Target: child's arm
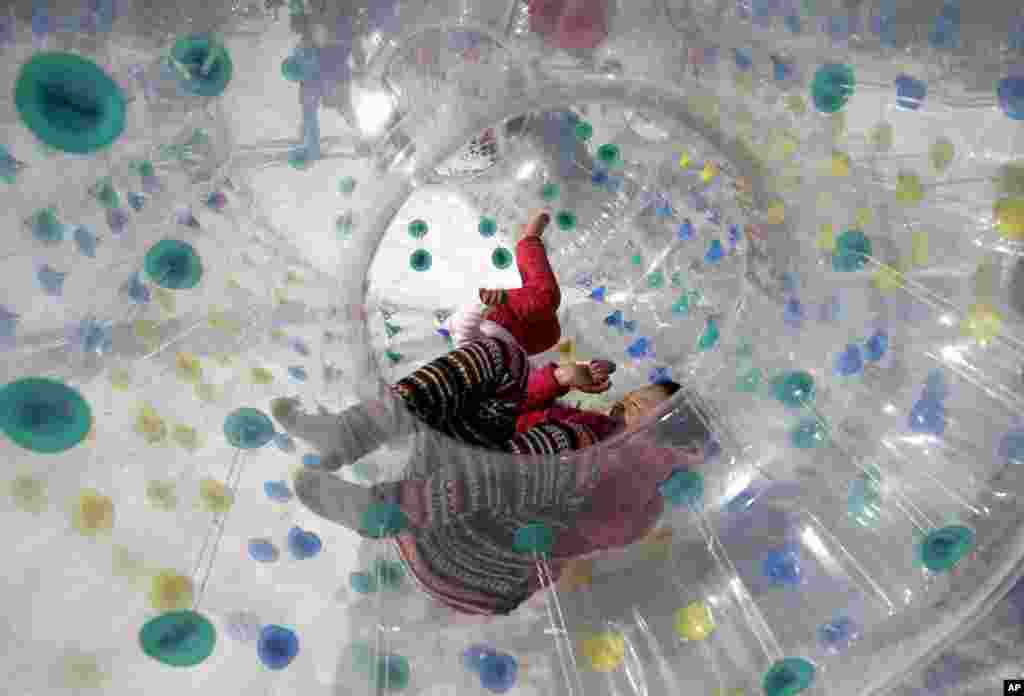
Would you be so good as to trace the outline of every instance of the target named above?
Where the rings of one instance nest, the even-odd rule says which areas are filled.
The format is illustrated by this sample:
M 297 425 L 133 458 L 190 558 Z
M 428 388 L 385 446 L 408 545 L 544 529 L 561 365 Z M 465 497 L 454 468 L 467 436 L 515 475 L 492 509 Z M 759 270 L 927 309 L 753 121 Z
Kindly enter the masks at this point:
M 553 362 L 542 368 L 531 370 L 528 382 L 527 395 L 521 408 L 521 412 L 542 411 L 548 408 L 558 399 L 568 394 L 571 389 L 570 382 L 559 372 L 560 366 Z

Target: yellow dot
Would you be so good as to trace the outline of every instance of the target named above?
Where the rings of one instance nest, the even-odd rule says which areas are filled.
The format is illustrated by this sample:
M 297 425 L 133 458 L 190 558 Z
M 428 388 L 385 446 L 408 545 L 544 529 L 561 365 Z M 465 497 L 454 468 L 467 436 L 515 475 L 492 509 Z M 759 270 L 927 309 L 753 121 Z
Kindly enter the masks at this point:
M 682 639 L 695 641 L 705 639 L 715 630 L 715 623 L 710 608 L 702 601 L 695 601 L 677 611 L 675 618 L 675 630 Z
M 835 241 L 834 226 L 830 223 L 823 223 L 820 228 L 817 240 L 817 247 L 824 251 L 834 251 L 836 242 Z
M 196 386 L 196 393 L 198 398 L 204 402 L 209 403 L 216 402 L 220 395 L 219 390 L 216 385 L 208 383 L 201 383 Z
M 880 292 L 889 293 L 903 287 L 903 275 L 900 270 L 894 267 L 883 265 L 877 270 L 872 279 L 873 284 Z
M 692 159 L 690 153 L 684 150 L 679 156 L 678 162 L 678 166 L 682 169 L 686 169 L 691 165 Z
M 207 478 L 200 482 L 200 493 L 201 499 L 208 512 L 219 513 L 227 512 L 232 507 L 234 500 L 234 495 L 222 482 L 212 479 Z
M 749 72 L 740 72 L 735 75 L 735 84 L 739 92 L 744 95 L 750 95 L 753 91 L 755 83 L 753 74 Z
M 77 503 L 73 509 L 73 526 L 81 534 L 90 536 L 109 531 L 113 528 L 114 520 L 114 504 L 110 498 L 102 495 L 97 491 L 90 489 L 85 489 L 81 494 Z
M 777 225 L 785 223 L 785 204 L 781 199 L 776 199 L 769 204 L 767 212 L 767 223 L 771 225 Z
M 66 655 L 61 658 L 59 671 L 61 684 L 64 688 L 71 689 L 76 691 L 82 689 L 96 690 L 102 688 L 109 678 L 103 669 L 98 659 L 95 655 L 75 651 Z
M 236 290 L 241 289 L 241 285 L 238 279 L 233 275 L 228 278 L 226 284 L 229 290 Z
M 131 385 L 131 374 L 127 369 L 121 368 L 115 368 L 110 375 L 110 381 L 113 389 L 120 391 L 127 391 Z
M 929 237 L 927 231 L 919 230 L 913 233 L 912 242 L 912 257 L 911 262 L 914 266 L 919 267 L 927 266 L 929 262 Z
M 623 662 L 625 658 L 625 641 L 621 633 L 607 631 L 587 638 L 582 641 L 581 652 L 588 660 L 592 669 L 597 672 L 607 673 L 616 670 Z
M 993 307 L 984 303 L 976 303 L 970 307 L 968 314 L 961 324 L 961 331 L 963 335 L 975 338 L 983 346 L 1001 333 L 1002 315 Z
M 134 329 L 136 336 L 145 342 L 151 343 L 159 340 L 159 323 L 154 320 L 139 319 L 134 322 Z
M 269 369 L 262 367 L 256 367 L 251 370 L 251 376 L 254 383 L 264 385 L 270 385 L 274 380 L 274 375 Z
M 955 147 L 950 139 L 943 137 L 939 137 L 931 146 L 929 150 L 929 160 L 934 170 L 939 173 L 944 172 L 952 163 L 955 158 Z
M 224 312 L 220 310 L 213 310 L 208 317 L 208 323 L 211 328 L 224 331 L 228 333 L 235 334 L 241 331 L 241 325 L 237 320 L 230 317 Z
M 177 501 L 176 487 L 174 483 L 169 481 L 151 481 L 147 483 L 146 492 L 146 496 L 147 502 L 155 508 L 162 511 L 171 511 L 176 508 L 178 500 Z
M 286 278 L 286 282 L 292 284 L 302 284 L 302 278 L 300 274 L 293 270 L 287 272 Z
M 851 163 L 850 157 L 846 153 L 838 152 L 833 154 L 831 162 L 831 174 L 835 177 L 846 177 L 850 175 Z
M 998 173 L 997 181 L 999 193 L 1005 196 L 1024 196 L 1024 161 L 1016 161 L 1001 166 Z
M 741 688 L 737 687 L 729 689 L 718 688 L 713 692 L 713 696 L 746 696 L 746 692 Z
M 805 99 L 800 95 L 788 95 L 785 100 L 786 107 L 796 116 L 801 116 L 805 114 L 807 110 L 807 104 Z
M 834 198 L 831 192 L 823 191 L 818 194 L 817 199 L 817 207 L 822 208 L 830 208 L 834 203 Z
M 10 485 L 10 491 L 15 507 L 24 512 L 37 515 L 45 511 L 47 504 L 46 485 L 44 481 L 32 476 L 22 475 L 15 478 Z
M 273 296 L 276 303 L 280 304 L 284 304 L 288 302 L 289 297 L 287 293 L 285 288 L 275 288 L 273 291 Z
M 839 139 L 846 135 L 847 127 L 845 112 L 836 112 L 831 115 L 829 119 L 829 126 L 831 135 L 833 139 Z
M 898 202 L 907 205 L 917 205 L 923 200 L 924 194 L 922 181 L 920 176 L 913 172 L 905 171 L 899 173 L 897 176 L 896 197 Z
M 872 208 L 868 207 L 861 207 L 856 210 L 855 218 L 859 229 L 863 229 L 869 226 L 874 221 L 874 212 Z
M 163 311 L 169 314 L 173 313 L 175 309 L 175 299 L 173 294 L 165 288 L 157 287 L 153 291 L 153 297 L 154 299 Z
M 870 133 L 870 140 L 875 149 L 880 152 L 888 152 L 892 147 L 894 143 L 894 130 L 890 123 L 882 122 L 874 126 Z
M 140 410 L 136 421 L 135 428 L 136 432 L 144 438 L 148 443 L 153 445 L 163 443 L 167 436 L 167 427 L 164 421 L 150 404 L 146 404 Z
M 179 352 L 176 357 L 176 369 L 180 377 L 186 381 L 194 383 L 200 381 L 202 374 L 202 370 L 201 361 L 193 354 L 186 352 Z
M 149 598 L 150 606 L 154 609 L 162 611 L 169 611 L 187 608 L 193 603 L 193 586 L 192 579 L 168 570 L 157 574 L 153 579 Z
M 996 227 L 1003 238 L 1009 241 L 1024 241 L 1024 196 L 1019 197 L 1001 198 L 995 203 L 993 216 Z
M 718 165 L 714 162 L 709 160 L 705 164 L 700 175 L 701 180 L 705 183 L 712 181 L 720 172 Z

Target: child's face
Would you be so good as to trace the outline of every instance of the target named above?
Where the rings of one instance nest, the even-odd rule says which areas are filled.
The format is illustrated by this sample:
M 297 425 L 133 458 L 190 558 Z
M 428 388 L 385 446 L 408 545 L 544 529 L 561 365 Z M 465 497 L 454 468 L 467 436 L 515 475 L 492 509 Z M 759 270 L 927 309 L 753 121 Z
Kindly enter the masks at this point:
M 623 398 L 622 402 L 624 409 L 623 414 L 626 431 L 634 431 L 644 418 L 658 408 L 661 404 L 670 398 L 664 389 L 657 385 L 651 385 L 630 392 Z

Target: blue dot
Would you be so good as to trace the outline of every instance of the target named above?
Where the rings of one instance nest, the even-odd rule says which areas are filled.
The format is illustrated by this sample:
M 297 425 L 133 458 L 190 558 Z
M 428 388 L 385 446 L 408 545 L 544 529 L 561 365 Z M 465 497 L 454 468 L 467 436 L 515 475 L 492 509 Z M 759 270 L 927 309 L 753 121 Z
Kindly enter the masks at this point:
M 865 345 L 864 351 L 866 360 L 870 362 L 877 362 L 887 353 L 889 339 L 887 333 L 882 330 L 876 330 L 868 340 Z
M 360 594 L 371 594 L 377 591 L 377 586 L 376 580 L 371 574 L 361 571 L 351 573 L 349 579 L 351 588 L 356 592 Z
M 671 381 L 670 367 L 654 367 L 649 372 L 648 381 L 652 384 L 660 384 Z
M 695 232 L 693 224 L 691 220 L 687 218 L 679 225 L 678 232 L 678 238 L 682 241 L 687 241 L 693 239 Z
M 945 428 L 945 409 L 941 402 L 935 399 L 927 397 L 922 397 L 913 405 L 909 418 L 909 427 L 913 432 L 922 434 L 941 435 Z
M 500 694 L 505 693 L 515 686 L 518 669 L 518 665 L 515 659 L 509 655 L 498 653 L 484 655 L 480 661 L 479 669 L 482 687 L 491 692 Z
M 957 49 L 960 44 L 961 13 L 959 0 L 946 0 L 942 10 L 935 20 L 929 35 L 929 42 L 935 49 Z
M 835 365 L 835 371 L 840 376 L 847 377 L 857 375 L 863 371 L 864 363 L 860 346 L 855 344 L 849 344 L 837 357 Z
M 651 349 L 650 343 L 648 337 L 640 337 L 628 346 L 626 350 L 628 355 L 635 359 L 640 359 L 647 356 Z
M 81 225 L 75 228 L 73 235 L 74 240 L 79 253 L 90 258 L 95 258 L 98 242 L 96 235 L 87 226 Z
M 1000 107 L 1009 118 L 1015 120 L 1024 120 L 1024 77 L 1015 76 L 1002 79 L 997 85 L 997 95 Z
M 771 551 L 765 558 L 763 564 L 763 571 L 766 577 L 774 583 L 789 586 L 796 586 L 800 584 L 801 578 L 801 570 L 798 553 L 794 546 Z
M 939 369 L 935 369 L 930 371 L 927 377 L 922 396 L 937 401 L 943 401 L 949 396 L 949 386 L 943 371 Z
M 319 454 L 313 453 L 307 453 L 303 455 L 302 460 L 303 465 L 307 467 L 315 468 L 320 466 L 322 460 Z
M 840 617 L 819 627 L 818 632 L 818 641 L 826 651 L 832 654 L 837 654 L 847 649 L 858 636 L 858 630 L 854 623 L 847 617 Z
M 722 243 L 719 239 L 712 240 L 703 260 L 709 264 L 717 264 L 724 257 L 725 253 Z
M 84 353 L 90 353 L 101 355 L 111 352 L 113 345 L 113 322 L 100 320 L 93 318 L 86 318 L 73 327 L 69 337 L 78 349 Z
M 1019 465 L 1024 464 L 1024 431 L 1020 430 L 1016 430 L 1008 433 L 1001 438 L 999 445 L 999 456 L 1009 465 Z
M 590 299 L 601 302 L 605 301 L 606 289 L 604 286 L 601 286 L 592 290 L 589 296 L 589 300 Z
M 753 64 L 753 59 L 750 50 L 745 48 L 738 48 L 734 50 L 735 63 L 738 69 L 742 71 L 747 71 L 751 69 Z
M 288 341 L 289 345 L 295 352 L 304 357 L 308 357 L 311 351 L 307 344 L 300 338 L 292 338 Z
M 783 321 L 788 325 L 795 328 L 799 328 L 802 324 L 804 313 L 802 304 L 799 299 L 794 298 L 787 301 L 784 306 L 783 317 Z
M 591 178 L 592 184 L 596 186 L 603 186 L 607 184 L 608 180 L 608 174 L 606 170 L 602 169 L 597 169 L 593 174 Z
M 127 200 L 131 208 L 137 212 L 141 211 L 145 204 L 145 198 L 144 194 L 136 192 L 129 192 L 127 195 Z
M 475 644 L 464 651 L 462 657 L 464 666 L 469 670 L 475 672 L 479 672 L 481 662 L 485 656 L 496 655 L 497 651 L 493 650 L 488 646 L 481 644 Z
M 827 433 L 824 427 L 816 420 L 812 418 L 807 418 L 800 421 L 791 433 L 790 437 L 791 443 L 796 449 L 813 449 L 825 443 L 827 439 Z
M 616 310 L 611 314 L 604 318 L 604 322 L 606 326 L 613 327 L 618 327 L 622 325 L 623 319 L 623 314 L 621 310 Z
M 275 434 L 274 439 L 275 444 L 282 452 L 291 453 L 295 451 L 296 446 L 294 440 L 288 433 L 281 432 Z
M 622 328 L 625 333 L 634 333 L 636 329 L 637 325 L 637 320 L 627 320 L 622 322 Z
M 47 244 L 54 244 L 63 241 L 65 234 L 65 226 L 57 220 L 52 211 L 48 210 L 39 213 L 34 216 L 31 223 L 31 229 L 33 238 L 37 241 Z
M 149 288 L 143 281 L 140 273 L 134 273 L 125 285 L 125 291 L 131 301 L 137 304 L 147 304 L 151 298 L 151 293 Z
M 788 14 L 784 19 L 785 26 L 792 34 L 800 34 L 802 30 L 802 24 L 800 16 L 797 14 Z
M 305 382 L 308 378 L 306 370 L 300 366 L 290 366 L 288 369 L 288 374 L 290 378 L 297 382 Z
M 312 532 L 303 530 L 298 527 L 294 527 L 289 531 L 288 538 L 289 549 L 293 557 L 297 560 L 302 560 L 314 557 L 322 551 L 322 542 L 318 535 Z
M 299 650 L 299 644 L 297 636 L 294 632 L 284 627 L 269 624 L 262 629 L 257 647 L 258 657 L 264 666 L 272 670 L 281 670 L 285 668 L 294 660 Z
M 775 80 L 781 82 L 787 80 L 792 76 L 794 69 L 793 64 L 776 56 L 772 56 L 771 58 L 773 65 L 773 76 Z
M 44 292 L 49 295 L 57 297 L 63 295 L 63 286 L 68 274 L 64 272 L 57 271 L 48 265 L 44 264 L 37 269 L 37 281 Z
M 896 78 L 895 83 L 897 94 L 897 105 L 901 108 L 916 111 L 921 107 L 925 100 L 927 89 L 927 85 L 922 81 L 905 74 L 901 74 Z
M 269 540 L 263 539 L 251 539 L 248 544 L 248 551 L 251 558 L 259 562 L 266 563 L 271 563 L 276 562 L 279 558 L 279 551 Z
M 264 483 L 264 491 L 268 498 L 274 501 L 283 503 L 291 500 L 293 496 L 286 482 L 282 481 L 268 481 Z

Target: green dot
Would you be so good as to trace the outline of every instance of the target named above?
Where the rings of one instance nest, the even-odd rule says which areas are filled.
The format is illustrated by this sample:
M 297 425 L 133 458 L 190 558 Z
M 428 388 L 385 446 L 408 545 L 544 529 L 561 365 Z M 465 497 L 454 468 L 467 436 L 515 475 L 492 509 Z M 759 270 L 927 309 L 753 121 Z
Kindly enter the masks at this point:
M 853 70 L 849 65 L 830 63 L 824 65 L 817 70 L 811 85 L 811 95 L 816 108 L 823 113 L 835 113 L 843 109 L 854 92 L 856 83 Z
M 377 561 L 372 572 L 373 577 L 379 580 L 380 586 L 385 589 L 396 590 L 400 589 L 403 583 L 405 574 L 404 567 L 401 563 L 382 559 Z
M 223 427 L 225 437 L 232 446 L 241 449 L 260 449 L 273 439 L 275 434 L 274 425 L 268 416 L 258 409 L 243 407 L 235 410 L 226 417 Z
M 89 405 L 77 391 L 61 382 L 42 378 L 24 378 L 5 385 L 0 391 L 0 429 L 16 444 L 28 450 L 42 454 L 58 453 L 73 448 L 85 439 L 92 427 L 92 417 Z
M 404 355 L 398 352 L 391 350 L 385 350 L 385 356 L 392 365 L 396 365 L 402 362 Z
M 959 525 L 954 525 L 931 531 L 921 545 L 920 552 L 921 560 L 928 569 L 934 572 L 944 572 L 951 569 L 973 548 L 975 536 L 973 531 L 967 527 Z
M 575 137 L 581 141 L 587 141 L 593 136 L 593 127 L 589 122 L 583 121 L 576 125 L 575 130 Z
M 851 272 L 860 270 L 866 266 L 872 254 L 872 242 L 861 230 L 847 230 L 840 235 L 836 242 L 832 257 L 833 270 L 840 272 Z
M 631 264 L 635 266 L 639 266 L 643 263 L 643 259 L 641 254 L 634 254 L 630 259 Z
M 647 275 L 647 284 L 650 289 L 660 289 L 664 287 L 665 283 L 665 277 L 663 272 L 659 271 L 655 271 Z
M 343 239 L 351 236 L 355 228 L 355 223 L 353 214 L 350 211 L 338 216 L 335 223 L 336 234 Z
M 562 231 L 570 231 L 575 228 L 577 221 L 576 215 L 570 211 L 563 210 L 558 212 L 555 217 L 556 224 Z
M 420 272 L 424 272 L 430 269 L 432 265 L 432 257 L 430 253 L 423 249 L 418 249 L 410 256 L 410 265 L 413 270 Z
M 374 686 L 378 686 L 389 691 L 403 691 L 408 687 L 411 675 L 410 666 L 407 659 L 398 655 L 388 654 L 378 658 L 377 662 L 376 679 Z
M 825 443 L 827 439 L 827 432 L 824 426 L 816 420 L 812 419 L 806 419 L 798 424 L 790 433 L 790 441 L 794 448 L 801 449 L 813 449 Z
M 813 377 L 805 371 L 794 371 L 782 375 L 774 379 L 772 385 L 773 394 L 777 400 L 789 407 L 799 407 L 813 402 L 816 394 L 816 389 Z
M 428 232 L 429 228 L 427 223 L 424 220 L 418 219 L 409 223 L 408 228 L 408 232 L 411 237 L 415 239 L 422 239 Z
M 339 192 L 346 195 L 352 194 L 356 188 L 357 184 L 356 179 L 350 176 L 346 176 L 341 179 L 339 183 Z
M 296 147 L 289 152 L 288 161 L 289 165 L 294 169 L 299 170 L 306 170 L 312 165 L 313 161 L 309 156 L 305 147 Z
M 704 331 L 698 341 L 697 347 L 699 351 L 704 351 L 709 350 L 716 345 L 720 337 L 720 331 L 715 320 L 709 317 Z
M 175 44 L 172 50 L 172 58 L 184 71 L 179 73 L 179 85 L 186 91 L 193 95 L 205 97 L 216 97 L 223 93 L 232 77 L 233 65 L 229 54 L 226 48 L 207 34 L 197 34 L 180 38 Z
M 301 61 L 296 56 L 289 56 L 282 61 L 281 66 L 281 72 L 283 77 L 290 82 L 300 82 L 303 78 L 304 72 L 304 68 Z
M 530 523 L 516 530 L 513 540 L 513 548 L 516 553 L 525 554 L 535 553 L 540 554 L 549 554 L 554 545 L 555 537 L 554 532 L 548 525 L 541 523 Z
M 737 391 L 744 393 L 752 393 L 756 392 L 760 385 L 761 381 L 761 371 L 757 368 L 751 368 L 750 370 L 738 376 L 736 387 Z
M 38 54 L 22 66 L 15 87 L 15 105 L 23 122 L 45 145 L 67 152 L 78 154 L 89 154 L 107 147 L 120 137 L 124 130 L 126 119 L 126 100 L 120 87 L 96 64 L 73 54 L 52 52 Z
M 495 267 L 499 269 L 505 269 L 512 265 L 514 258 L 512 252 L 504 247 L 500 247 L 492 253 L 492 262 Z
M 158 285 L 168 289 L 179 290 L 195 288 L 204 273 L 200 257 L 191 245 L 182 241 L 165 239 L 152 246 L 145 256 L 144 269 L 149 278 Z
M 558 199 L 560 195 L 560 186 L 555 183 L 546 183 L 541 190 L 541 195 L 542 199 L 549 202 Z
M 611 166 L 617 164 L 620 160 L 620 151 L 619 147 L 613 144 L 606 144 L 599 147 L 597 153 L 597 157 L 603 164 Z
M 480 220 L 478 227 L 478 230 L 481 236 L 485 238 L 493 237 L 497 232 L 497 222 L 491 218 L 485 217 Z
M 378 503 L 374 502 L 367 510 L 362 518 L 362 529 L 369 536 L 373 538 L 380 538 L 393 536 L 408 528 L 409 520 L 399 506 L 393 503 Z
M 178 667 L 190 667 L 200 664 L 212 654 L 216 641 L 216 632 L 214 627 L 205 617 L 192 611 L 177 611 L 163 614 L 147 622 L 140 631 L 139 638 L 144 653 L 167 666 Z
M 117 208 L 120 204 L 120 200 L 119 195 L 114 188 L 110 177 L 106 177 L 91 188 L 90 193 L 100 204 L 107 208 Z
M 815 666 L 808 661 L 801 658 L 785 658 L 774 663 L 765 675 L 762 684 L 765 696 L 795 696 L 809 688 L 814 683 L 815 673 Z

